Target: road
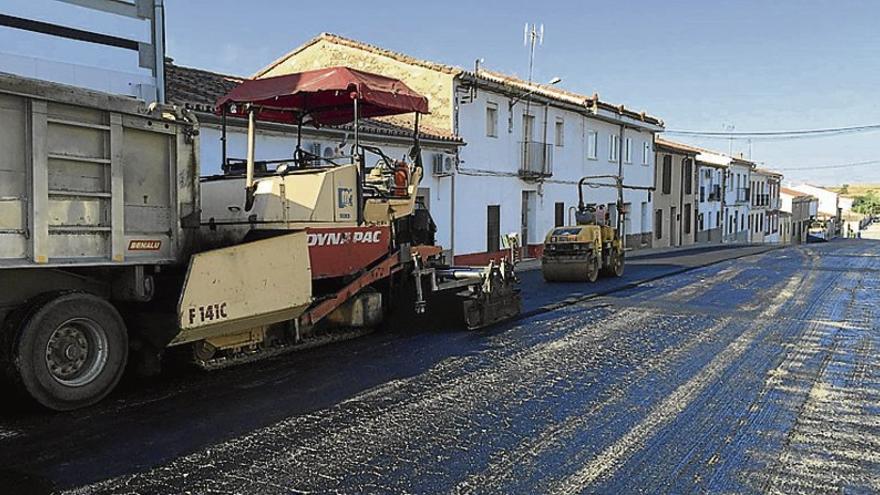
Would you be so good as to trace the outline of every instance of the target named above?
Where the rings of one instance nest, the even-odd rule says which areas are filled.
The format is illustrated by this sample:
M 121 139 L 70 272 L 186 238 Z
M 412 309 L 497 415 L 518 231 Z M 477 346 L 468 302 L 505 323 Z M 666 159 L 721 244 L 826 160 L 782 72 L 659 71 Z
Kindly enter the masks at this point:
M 568 298 L 570 304 L 556 308 L 546 294 L 526 299 L 531 317 L 482 332 L 398 330 L 214 374 L 183 371 L 149 384 L 130 383 L 96 408 L 59 416 L 14 406 L 0 416 L 0 486 L 30 493 L 58 491 L 80 494 L 225 493 L 824 493 L 878 493 L 880 487 L 880 241 L 852 240 L 782 249 L 694 268 L 718 253 L 685 254 L 676 262 L 664 256 L 633 261 L 628 271 L 645 277 L 600 292 L 581 285 L 546 286 L 532 273 L 523 274 L 525 290 Z

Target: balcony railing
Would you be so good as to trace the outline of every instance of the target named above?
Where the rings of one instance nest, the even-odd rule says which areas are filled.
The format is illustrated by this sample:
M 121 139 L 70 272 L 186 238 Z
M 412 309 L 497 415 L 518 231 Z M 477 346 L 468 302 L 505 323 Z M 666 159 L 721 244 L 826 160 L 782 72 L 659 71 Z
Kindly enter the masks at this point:
M 525 142 L 520 142 L 520 151 L 521 157 L 519 171 L 519 176 L 523 178 L 536 178 L 552 176 L 553 145 L 545 143 L 530 141 Z
M 781 201 L 779 197 L 775 197 L 770 199 L 769 204 L 769 208 L 773 210 L 777 210 L 781 209 Z
M 740 203 L 744 202 L 748 202 L 750 199 L 750 188 L 738 188 L 737 191 L 736 202 Z
M 761 206 L 765 207 L 769 206 L 770 202 L 770 194 L 755 194 L 753 198 L 753 206 Z
M 707 200 L 711 202 L 714 201 L 721 201 L 721 185 L 713 185 L 709 193 Z

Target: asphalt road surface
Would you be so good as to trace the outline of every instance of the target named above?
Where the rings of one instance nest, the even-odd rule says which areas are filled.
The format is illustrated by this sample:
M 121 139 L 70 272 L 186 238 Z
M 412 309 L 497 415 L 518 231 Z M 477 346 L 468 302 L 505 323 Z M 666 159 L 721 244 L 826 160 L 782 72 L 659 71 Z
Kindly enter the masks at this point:
M 532 273 L 523 274 L 525 290 L 550 292 L 577 302 L 546 312 L 553 297 L 535 296 L 526 302 L 533 316 L 483 332 L 398 330 L 216 373 L 181 371 L 147 384 L 129 383 L 99 406 L 70 414 L 50 414 L 10 404 L 0 417 L 0 493 L 65 491 L 87 494 L 218 493 L 797 493 L 879 493 L 880 483 L 880 241 L 859 240 L 781 249 L 693 269 L 697 262 L 654 260 L 667 270 L 587 299 L 593 289 L 577 284 L 547 287 Z

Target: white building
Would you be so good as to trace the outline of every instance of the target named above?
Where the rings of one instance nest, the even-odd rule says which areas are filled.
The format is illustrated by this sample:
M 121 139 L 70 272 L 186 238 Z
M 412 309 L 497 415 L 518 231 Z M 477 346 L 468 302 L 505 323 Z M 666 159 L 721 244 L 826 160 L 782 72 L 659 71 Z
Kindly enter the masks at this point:
M 779 201 L 780 187 L 780 182 L 782 175 L 768 170 L 754 169 L 751 175 L 750 186 L 750 194 L 751 198 L 749 220 L 748 224 L 751 234 L 751 242 L 758 243 L 780 243 L 780 237 L 779 218 L 778 214 L 780 207 Z
M 110 93 L 134 96 L 148 102 L 163 101 L 164 71 L 164 0 L 4 0 L 0 5 L 0 71 Z
M 730 161 L 729 157 L 694 147 L 697 152 L 696 158 L 698 183 L 697 218 L 697 228 L 696 243 L 722 243 L 724 230 L 723 203 L 723 192 L 725 188 L 725 177 Z
M 397 78 L 429 98 L 431 114 L 423 118 L 424 127 L 460 137 L 464 141 L 451 170 L 442 169 L 422 183 L 430 191 L 432 215 L 440 228 L 439 243 L 454 249 L 457 263 L 480 263 L 499 255 L 502 236 L 512 232 L 520 233 L 532 257 L 541 251 L 544 234 L 553 226 L 567 223 L 571 207 L 578 203 L 576 182 L 585 175 L 615 175 L 622 172 L 626 186 L 653 187 L 654 167 L 653 134 L 663 129 L 660 119 L 601 101 L 597 95 L 585 96 L 546 85 L 535 84 L 485 70 L 471 71 L 423 60 L 331 34 L 321 34 L 258 72 L 255 77 L 268 77 L 340 64 Z M 627 190 L 623 198 L 630 212 L 626 217 L 627 243 L 630 247 L 649 246 L 652 227 L 650 190 Z M 587 203 L 616 203 L 616 192 L 611 188 L 585 188 Z
M 725 242 L 747 242 L 751 240 L 748 218 L 750 213 L 750 200 L 751 196 L 750 183 L 751 174 L 755 167 L 754 163 L 738 157 L 731 157 L 725 180 L 725 187 L 723 196 L 724 208 L 723 216 L 725 224 L 723 237 Z

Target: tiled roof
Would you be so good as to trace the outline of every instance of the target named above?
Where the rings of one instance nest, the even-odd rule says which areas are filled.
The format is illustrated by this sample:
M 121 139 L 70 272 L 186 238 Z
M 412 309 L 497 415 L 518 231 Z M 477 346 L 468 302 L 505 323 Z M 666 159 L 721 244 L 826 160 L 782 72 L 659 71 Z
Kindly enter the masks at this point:
M 253 77 L 257 78 L 265 74 L 275 67 L 309 47 L 319 42 L 324 41 L 361 50 L 390 58 L 397 61 L 457 76 L 466 75 L 477 79 L 511 86 L 526 91 L 535 90 L 535 94 L 572 104 L 586 106 L 595 105 L 607 110 L 617 112 L 628 117 L 662 126 L 662 119 L 626 108 L 622 105 L 617 105 L 601 101 L 597 93 L 588 96 L 558 88 L 554 86 L 532 83 L 513 76 L 482 69 L 477 73 L 471 72 L 455 66 L 428 61 L 366 43 L 330 33 L 322 33 L 284 55 L 256 73 Z
M 245 78 L 175 65 L 170 61 L 166 61 L 166 100 L 170 103 L 181 105 L 196 111 L 210 112 L 214 111 L 216 101 L 241 83 Z
M 655 140 L 655 144 L 660 147 L 665 148 L 669 150 L 686 154 L 714 153 L 719 154 L 715 152 L 694 146 L 665 139 L 657 137 Z
M 796 190 L 788 188 L 783 186 L 784 187 L 780 187 L 780 192 L 794 197 L 812 197 L 812 196 L 806 193 Z
M 169 60 L 166 64 L 166 100 L 170 103 L 186 107 L 198 112 L 214 114 L 215 104 L 218 99 L 229 92 L 246 78 L 175 65 Z M 412 129 L 395 123 L 373 119 L 364 119 L 361 123 L 360 130 L 368 134 L 401 137 L 412 137 Z M 424 139 L 454 143 L 461 143 L 462 139 L 426 126 L 420 126 L 420 136 Z M 353 130 L 352 125 L 332 126 L 344 130 Z
M 771 176 L 779 178 L 781 178 L 784 176 L 782 173 L 769 170 L 765 169 L 756 168 L 754 171 L 762 175 Z
M 598 93 L 588 96 L 559 88 L 553 85 L 542 84 L 526 81 L 516 77 L 484 69 L 481 69 L 478 73 L 468 72 L 463 73 L 476 79 L 510 86 L 520 91 L 529 92 L 563 102 L 581 106 L 590 107 L 594 106 L 632 118 L 656 125 L 663 126 L 663 121 L 657 117 L 648 114 L 644 112 L 639 112 L 627 108 L 623 105 L 617 105 L 602 101 L 599 97 Z

